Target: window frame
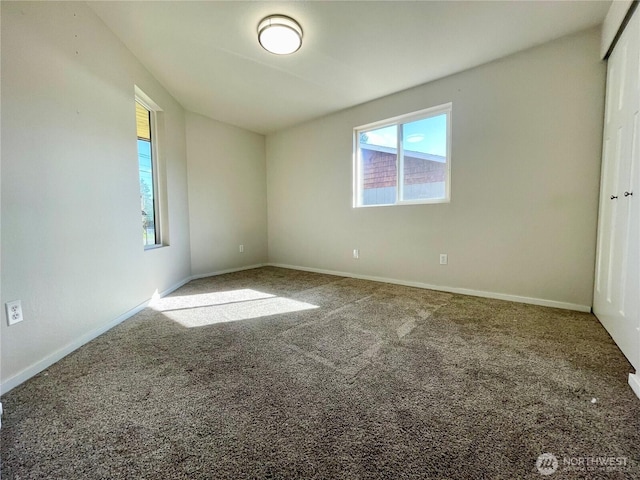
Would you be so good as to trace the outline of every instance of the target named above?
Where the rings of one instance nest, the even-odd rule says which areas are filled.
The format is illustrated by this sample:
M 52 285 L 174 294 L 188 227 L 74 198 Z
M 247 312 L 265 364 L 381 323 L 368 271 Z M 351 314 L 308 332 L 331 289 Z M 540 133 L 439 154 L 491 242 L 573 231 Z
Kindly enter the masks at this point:
M 143 107 L 149 112 L 149 118 L 151 162 L 151 172 L 153 187 L 154 226 L 155 234 L 155 243 L 147 245 L 143 244 L 144 250 L 153 250 L 167 245 L 165 242 L 163 212 L 161 198 L 162 193 L 160 187 L 160 175 L 158 122 L 158 112 L 163 111 L 145 93 L 136 86 L 135 89 L 135 103 L 139 103 Z M 138 177 L 140 177 L 140 168 L 138 159 Z M 136 141 L 136 149 L 139 159 L 139 152 Z M 135 139 L 139 140 L 137 134 Z
M 452 134 L 451 130 L 453 102 L 440 105 L 359 126 L 354 128 L 353 141 L 353 208 L 385 207 L 394 206 L 450 203 L 451 195 L 451 154 Z M 426 199 L 402 200 L 404 191 L 404 163 L 403 128 L 404 124 L 410 123 L 438 116 L 446 113 L 446 165 L 445 194 L 444 198 Z M 396 165 L 397 178 L 395 203 L 374 204 L 368 205 L 363 204 L 364 191 L 362 187 L 363 181 L 363 165 L 360 146 L 360 135 L 365 132 L 392 126 L 397 126 Z

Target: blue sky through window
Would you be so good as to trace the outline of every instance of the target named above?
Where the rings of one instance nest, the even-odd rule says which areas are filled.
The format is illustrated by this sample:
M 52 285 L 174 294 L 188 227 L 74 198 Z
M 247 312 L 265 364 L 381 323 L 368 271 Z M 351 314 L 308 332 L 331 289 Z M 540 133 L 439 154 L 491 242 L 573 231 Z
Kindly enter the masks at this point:
M 140 176 L 142 180 L 144 180 L 147 185 L 152 185 L 152 178 L 151 147 L 151 143 L 146 140 L 142 140 L 138 139 L 138 155 L 140 172 Z
M 447 114 L 442 114 L 416 121 L 403 124 L 403 146 L 406 151 L 413 151 L 437 155 L 446 157 L 447 153 Z M 367 137 L 367 143 L 371 145 L 375 145 L 393 148 L 397 148 L 397 125 L 390 126 L 365 132 Z

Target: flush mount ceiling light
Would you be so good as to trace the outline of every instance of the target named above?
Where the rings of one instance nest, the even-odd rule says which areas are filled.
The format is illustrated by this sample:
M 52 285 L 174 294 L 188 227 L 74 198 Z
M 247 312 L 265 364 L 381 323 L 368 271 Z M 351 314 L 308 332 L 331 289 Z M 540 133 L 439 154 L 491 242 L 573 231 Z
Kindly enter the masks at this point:
M 258 26 L 258 39 L 261 46 L 266 50 L 274 54 L 283 55 L 294 53 L 301 47 L 302 41 L 302 29 L 298 23 L 292 18 L 282 15 L 272 15 L 263 19 Z

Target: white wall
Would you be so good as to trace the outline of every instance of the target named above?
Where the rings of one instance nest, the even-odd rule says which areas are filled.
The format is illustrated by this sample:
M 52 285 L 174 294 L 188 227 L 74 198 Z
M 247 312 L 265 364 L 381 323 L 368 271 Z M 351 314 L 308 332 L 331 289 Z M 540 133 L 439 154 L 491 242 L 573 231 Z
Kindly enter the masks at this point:
M 191 254 L 192 274 L 201 275 L 267 262 L 267 225 L 265 143 L 264 136 L 254 133 L 192 113 L 186 113 L 189 191 Z M 244 253 L 239 253 L 239 245 L 244 245 Z
M 267 136 L 268 241 L 270 262 L 403 280 L 445 287 L 525 297 L 576 308 L 588 308 L 592 303 L 592 294 L 605 78 L 605 65 L 599 59 L 599 29 L 591 29 L 465 72 Z M 424 205 L 352 209 L 352 130 L 356 126 L 453 101 L 452 194 L 451 204 Z M 439 266 L 439 253 L 449 253 L 449 266 Z M 351 259 L 353 248 L 360 248 L 360 260 Z
M 26 375 L 34 373 L 50 361 L 151 297 L 154 291 L 167 289 L 190 276 L 190 256 L 184 110 L 155 80 L 83 2 L 2 3 L 2 239 L 2 283 L 1 302 L 22 299 L 25 321 L 7 328 L 4 310 L 0 329 L 2 353 L 1 378 L 5 391 Z M 168 195 L 170 246 L 146 252 L 142 248 L 134 98 L 136 84 L 164 109 L 165 137 L 162 142 Z

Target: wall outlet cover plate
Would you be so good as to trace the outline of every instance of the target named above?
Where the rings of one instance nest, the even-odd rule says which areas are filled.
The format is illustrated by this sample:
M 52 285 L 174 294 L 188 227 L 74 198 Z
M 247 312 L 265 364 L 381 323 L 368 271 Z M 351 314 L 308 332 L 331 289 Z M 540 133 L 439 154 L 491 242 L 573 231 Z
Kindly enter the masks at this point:
M 13 325 L 23 320 L 23 316 L 22 312 L 21 301 L 18 300 L 5 303 L 8 325 Z

